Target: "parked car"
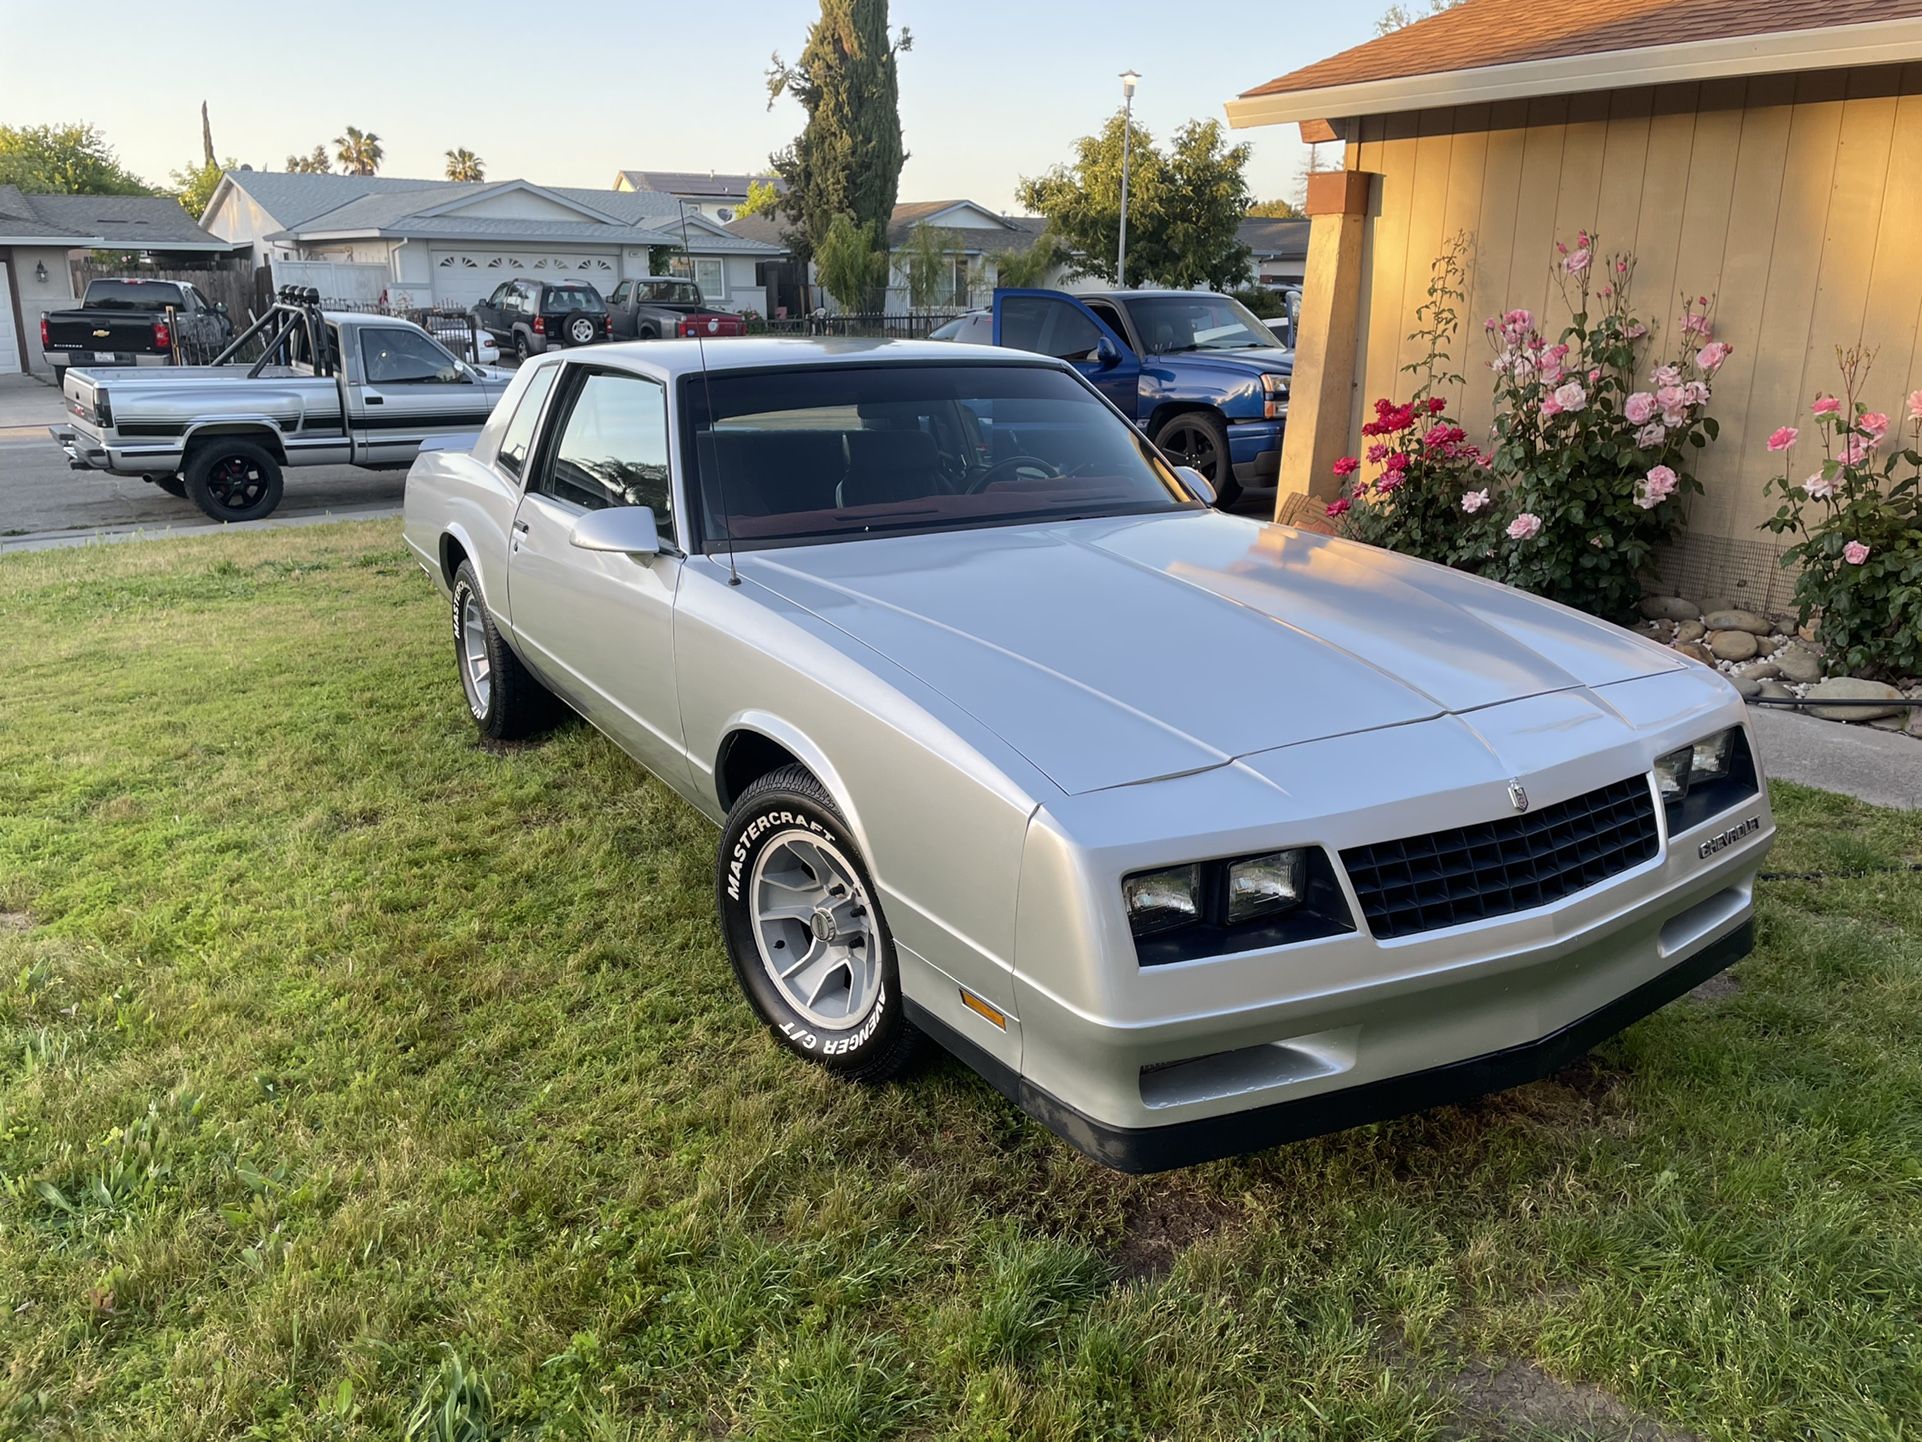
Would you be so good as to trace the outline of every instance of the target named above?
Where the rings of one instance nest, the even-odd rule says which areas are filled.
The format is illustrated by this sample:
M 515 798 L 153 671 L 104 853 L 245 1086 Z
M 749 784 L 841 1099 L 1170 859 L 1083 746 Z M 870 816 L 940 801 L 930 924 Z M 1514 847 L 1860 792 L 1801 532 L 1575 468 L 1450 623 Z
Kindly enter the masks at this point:
M 1282 287 L 1275 298 L 1281 302 L 1282 314 L 1261 317 L 1264 325 L 1291 351 L 1297 347 L 1299 340 L 1299 325 L 1302 293 L 1299 287 Z
M 740 985 L 781 1046 L 848 1079 L 892 1075 L 932 1036 L 1065 1140 L 1114 1166 L 1143 1170 L 1193 1162 L 1457 1099 L 1543 1075 L 1748 951 L 1754 878 L 1775 831 L 1740 697 L 1719 674 L 1633 633 L 1466 573 L 1210 509 L 1206 481 L 1173 467 L 1071 364 L 1037 355 L 936 343 L 747 339 L 713 348 L 672 340 L 546 358 L 524 368 L 472 447 L 423 452 L 405 488 L 405 542 L 449 600 L 460 691 L 483 736 L 525 736 L 566 702 L 721 827 L 714 879 L 725 949 Z
M 476 367 L 455 358 L 418 326 L 402 319 L 370 314 L 324 312 L 312 302 L 282 302 L 239 339 L 259 338 L 263 353 L 257 362 L 117 371 L 72 367 L 62 381 L 70 422 L 50 428 L 73 468 L 144 477 L 172 494 L 189 498 L 216 521 L 246 521 L 270 514 L 281 500 L 285 467 L 349 464 L 375 470 L 405 468 L 429 439 L 478 432 L 503 389 L 509 373 Z
M 583 281 L 558 282 L 518 279 L 505 282 L 473 309 L 475 327 L 488 333 L 502 349 L 511 351 L 520 359 L 546 352 L 550 347 L 586 345 L 610 339 L 610 317 L 605 303 L 595 286 Z
M 41 344 L 58 383 L 70 365 L 95 367 L 169 363 L 178 347 L 191 358 L 211 359 L 235 334 L 224 304 L 210 302 L 194 284 L 180 281 L 129 277 L 92 279 L 88 284 L 78 308 L 46 312 L 40 322 Z
M 1072 295 L 1058 290 L 998 289 L 991 311 L 970 313 L 935 330 L 932 338 L 991 343 L 1053 356 L 1069 361 L 1140 425 L 1173 460 L 1202 472 L 1226 507 L 1238 502 L 1244 489 L 1272 489 L 1277 482 L 1294 356 L 1263 323 L 1231 296 L 1208 292 L 1140 290 Z
M 685 278 L 651 276 L 619 282 L 609 300 L 614 336 L 642 340 L 669 337 L 706 337 L 746 335 L 745 317 L 709 306 L 697 284 Z

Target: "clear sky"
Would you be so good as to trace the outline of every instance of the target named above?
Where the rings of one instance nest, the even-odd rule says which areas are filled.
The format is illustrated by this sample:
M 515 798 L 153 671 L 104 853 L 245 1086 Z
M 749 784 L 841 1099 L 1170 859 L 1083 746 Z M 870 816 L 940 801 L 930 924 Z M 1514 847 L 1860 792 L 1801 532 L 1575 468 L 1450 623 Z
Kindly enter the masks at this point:
M 38 0 L 0 0 L 0 124 L 85 120 L 100 127 L 127 166 L 154 183 L 201 156 L 198 102 L 210 101 L 217 154 L 272 169 L 354 124 L 381 135 L 386 175 L 440 177 L 446 148 L 465 146 L 483 157 L 489 178 L 606 188 L 619 168 L 757 169 L 800 128 L 800 107 L 786 99 L 767 109 L 764 79 L 771 51 L 794 59 L 818 6 L 810 0 L 650 0 L 562 5 L 443 0 L 199 0 L 183 9 L 127 0 L 91 0 L 68 15 Z M 1369 37 L 1381 4 L 1336 0 L 892 0 L 892 19 L 915 36 L 900 66 L 901 111 L 909 157 L 899 188 L 903 201 L 964 196 L 1011 210 L 1018 178 L 1047 170 L 1119 105 L 1119 71 L 1141 71 L 1136 116 L 1161 140 L 1190 117 L 1223 118 L 1222 102 L 1238 91 Z M 1304 153 L 1292 125 L 1232 133 L 1254 145 L 1248 178 L 1258 199 L 1293 192 Z M 95 51 L 88 33 L 112 34 L 112 44 Z

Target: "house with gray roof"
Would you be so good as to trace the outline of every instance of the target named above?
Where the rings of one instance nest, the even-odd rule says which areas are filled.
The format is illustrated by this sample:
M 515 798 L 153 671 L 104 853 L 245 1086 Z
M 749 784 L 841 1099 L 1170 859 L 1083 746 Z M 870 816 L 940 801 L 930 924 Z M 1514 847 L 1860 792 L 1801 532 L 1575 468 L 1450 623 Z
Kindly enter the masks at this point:
M 517 278 L 587 280 L 605 294 L 623 279 L 648 274 L 669 249 L 677 252 L 674 265 L 699 281 L 710 303 L 732 309 L 764 308 L 766 291 L 756 267 L 785 253 L 781 246 L 731 234 L 718 222 L 684 209 L 674 196 L 654 191 L 606 191 L 538 185 L 525 179 L 466 183 L 387 177 L 229 170 L 211 198 L 202 222 L 208 230 L 251 252 L 257 264 L 272 266 L 276 284 L 303 283 L 342 301 L 373 302 L 385 295 L 391 305 L 465 308 Z
M 1238 240 L 1249 249 L 1258 284 L 1275 289 L 1301 285 L 1305 275 L 1310 222 L 1306 219 L 1251 217 L 1242 221 L 1238 228 Z
M 125 252 L 130 269 L 139 264 L 164 264 L 222 256 L 232 249 L 226 242 L 202 229 L 170 197 L 25 194 L 13 186 L 0 185 L 0 374 L 47 370 L 39 345 L 39 320 L 44 313 L 76 304 L 72 259 L 94 251 Z
M 745 203 L 751 186 L 758 183 L 771 184 L 779 191 L 786 191 L 786 183 L 776 175 L 666 170 L 641 170 L 623 169 L 617 173 L 613 188 L 618 192 L 652 192 L 670 195 L 687 204 L 691 210 L 723 224 L 734 220 L 739 207 Z

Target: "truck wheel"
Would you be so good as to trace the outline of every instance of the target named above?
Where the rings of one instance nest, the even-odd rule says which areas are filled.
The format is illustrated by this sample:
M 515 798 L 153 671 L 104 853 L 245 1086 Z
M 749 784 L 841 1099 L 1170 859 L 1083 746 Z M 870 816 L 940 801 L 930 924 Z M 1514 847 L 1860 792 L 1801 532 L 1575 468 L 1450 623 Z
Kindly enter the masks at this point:
M 185 483 L 179 475 L 169 475 L 147 474 L 144 479 L 166 493 L 177 498 L 184 498 L 187 494 Z
M 816 778 L 803 767 L 791 764 L 753 782 L 732 807 L 717 854 L 717 899 L 724 938 L 738 982 L 760 1016 L 786 1048 L 848 1080 L 871 1082 L 897 1076 L 913 1058 L 921 1034 L 905 1017 L 892 942 L 871 876 L 835 803 Z
M 1173 416 L 1158 429 L 1154 437 L 1155 444 L 1177 465 L 1191 466 L 1202 474 L 1216 490 L 1218 507 L 1226 509 L 1240 499 L 1242 488 L 1234 476 L 1226 427 L 1215 415 L 1205 411 L 1186 411 Z
M 457 665 L 468 707 L 483 736 L 492 740 L 517 740 L 547 726 L 558 710 L 556 700 L 526 668 L 501 635 L 487 611 L 472 563 L 464 559 L 456 571 L 452 595 L 452 624 Z
M 513 338 L 513 348 L 517 363 L 522 364 L 527 362 L 531 354 L 528 337 L 523 333 L 516 331 Z
M 183 471 L 186 495 L 210 517 L 221 522 L 251 521 L 267 516 L 278 506 L 284 489 L 280 464 L 266 450 L 250 441 L 214 439 L 194 449 Z
M 637 329 L 636 340 L 653 340 L 657 338 L 657 333 L 652 326 L 642 326 Z

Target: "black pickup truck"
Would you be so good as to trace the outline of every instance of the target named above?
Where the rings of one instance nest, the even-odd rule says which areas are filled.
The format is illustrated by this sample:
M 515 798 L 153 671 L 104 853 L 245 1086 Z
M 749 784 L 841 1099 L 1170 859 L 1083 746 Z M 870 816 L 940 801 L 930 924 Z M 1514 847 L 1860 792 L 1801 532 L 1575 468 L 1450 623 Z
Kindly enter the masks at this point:
M 193 284 L 179 281 L 139 278 L 100 278 L 89 282 L 79 308 L 48 312 L 41 318 L 41 342 L 58 382 L 70 364 L 88 367 L 166 363 L 179 351 L 182 361 L 206 362 L 232 338 L 235 329 L 223 306 L 211 303 Z

